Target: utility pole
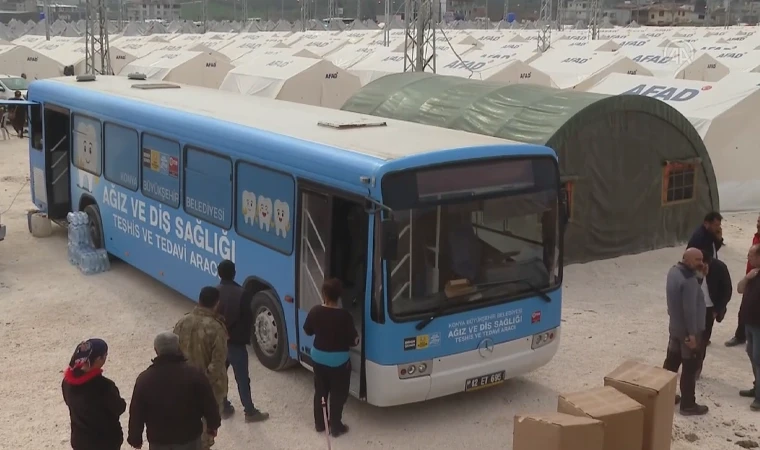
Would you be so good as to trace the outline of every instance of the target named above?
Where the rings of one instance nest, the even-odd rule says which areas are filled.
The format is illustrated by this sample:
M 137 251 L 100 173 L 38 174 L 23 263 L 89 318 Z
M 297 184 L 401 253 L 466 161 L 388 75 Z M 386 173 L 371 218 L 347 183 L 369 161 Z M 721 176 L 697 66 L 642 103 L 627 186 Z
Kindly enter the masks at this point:
M 599 37 L 599 24 L 601 8 L 601 0 L 590 0 L 589 7 L 589 24 L 590 36 L 591 40 L 597 40 Z
M 541 0 L 540 14 L 538 22 L 538 36 L 537 43 L 538 51 L 543 53 L 549 49 L 551 44 L 551 32 L 552 10 L 552 0 Z
M 208 10 L 207 0 L 201 0 L 202 8 L 201 16 L 201 20 L 203 24 L 203 33 L 207 32 Z
M 86 0 L 85 48 L 86 66 L 86 74 L 93 74 L 112 75 L 109 47 L 107 10 L 103 0 Z
M 361 22 L 361 0 L 357 0 L 357 2 L 356 15 L 355 20 L 360 20 Z
M 485 3 L 485 28 L 486 30 L 490 29 L 490 25 L 489 8 L 489 4 L 488 0 L 486 0 Z
M 557 0 L 557 7 L 556 22 L 557 30 L 562 32 L 563 28 L 563 21 L 566 9 L 566 0 Z
M 731 0 L 726 0 L 727 6 L 726 4 L 725 13 L 725 24 L 724 22 L 725 29 L 728 29 L 730 25 L 731 9 Z
M 385 8 L 384 15 L 385 13 L 385 22 L 383 30 L 383 45 L 387 48 L 390 44 L 390 23 L 391 17 L 390 19 L 391 1 L 393 0 L 385 0 L 384 4 Z
M 508 17 L 509 11 L 509 0 L 504 0 L 504 9 L 503 20 L 506 21 Z
M 241 10 L 242 8 L 243 25 L 247 24 L 248 16 L 248 0 L 241 0 L 242 1 Z
M 328 25 L 330 25 L 332 21 L 332 20 L 335 16 L 336 7 L 335 2 L 335 0 L 328 0 L 328 12 L 327 16 L 328 20 Z
M 422 72 L 427 71 L 436 72 L 435 27 L 436 29 L 435 13 L 438 0 L 406 0 L 405 7 L 405 47 L 404 72 Z
M 50 41 L 50 24 L 49 13 L 48 0 L 44 0 L 43 7 L 43 11 L 45 23 L 46 40 Z
M 118 9 L 119 7 L 118 16 L 118 29 L 120 33 L 123 29 L 124 27 L 123 20 L 123 12 L 124 6 L 122 0 L 118 0 Z M 172 4 L 170 5 L 170 9 L 172 18 L 173 20 L 173 0 L 172 0 Z

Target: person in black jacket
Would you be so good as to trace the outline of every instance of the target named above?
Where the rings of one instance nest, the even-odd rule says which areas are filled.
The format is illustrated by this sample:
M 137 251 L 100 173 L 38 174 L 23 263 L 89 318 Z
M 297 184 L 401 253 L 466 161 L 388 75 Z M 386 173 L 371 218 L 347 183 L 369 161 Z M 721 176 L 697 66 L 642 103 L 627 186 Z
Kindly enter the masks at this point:
M 706 347 L 710 341 L 715 320 L 719 323 L 723 320 L 727 311 L 727 305 L 732 297 L 733 289 L 732 283 L 729 271 L 725 263 L 717 259 L 712 259 L 705 262 L 703 278 L 701 285 L 705 300 L 706 306 L 706 326 L 703 335 L 703 341 Z M 702 368 L 706 354 L 706 348 L 702 348 L 702 359 L 697 374 L 698 378 L 701 374 Z
M 114 382 L 102 375 L 108 352 L 108 345 L 101 339 L 90 339 L 80 343 L 76 348 L 68 366 L 65 371 L 62 386 L 63 399 L 68 407 L 71 421 L 71 446 L 73 450 L 119 450 L 124 440 L 119 418 L 126 411 L 126 404 Z
M 235 263 L 229 260 L 224 260 L 218 264 L 218 274 L 221 280 L 217 288 L 220 294 L 218 312 L 224 317 L 229 337 L 228 346 L 227 368 L 232 366 L 240 398 L 244 408 L 245 422 L 258 422 L 268 420 L 269 413 L 259 411 L 254 405 L 251 392 L 247 345 L 251 338 L 252 313 L 251 306 L 252 295 L 244 290 L 234 279 L 236 274 Z M 234 414 L 234 408 L 226 397 L 223 406 L 225 417 Z
M 221 424 L 220 412 L 210 383 L 205 373 L 199 369 L 188 364 L 180 349 L 178 336 L 172 332 L 162 332 L 154 340 L 154 348 L 157 356 L 152 361 L 152 365 L 137 377 L 131 401 L 127 443 L 139 450 L 143 444 L 143 429 L 147 427 L 147 437 L 151 450 L 201 450 L 202 418 L 206 420 L 208 433 L 215 436 Z
M 719 249 L 723 246 L 722 229 L 722 216 L 719 212 L 712 211 L 705 215 L 703 222 L 693 233 L 687 244 L 687 248 L 698 248 L 703 252 L 703 256 L 705 260 L 717 259 Z

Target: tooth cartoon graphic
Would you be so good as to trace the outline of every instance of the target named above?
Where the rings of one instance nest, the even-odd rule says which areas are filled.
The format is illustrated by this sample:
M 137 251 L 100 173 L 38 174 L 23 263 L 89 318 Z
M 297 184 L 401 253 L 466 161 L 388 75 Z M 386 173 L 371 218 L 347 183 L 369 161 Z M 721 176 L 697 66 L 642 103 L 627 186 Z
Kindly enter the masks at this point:
M 262 195 L 258 199 L 258 217 L 259 221 L 260 229 L 264 229 L 269 232 L 272 221 L 272 200 L 269 198 L 267 198 Z
M 80 169 L 79 176 L 79 187 L 91 193 L 93 187 L 94 176 L 88 176 L 91 174 L 96 174 L 100 168 L 99 136 L 95 125 L 88 119 L 78 118 L 75 130 L 75 158 L 78 163 L 78 167 L 90 173 L 84 173 Z
M 256 195 L 252 192 L 247 191 L 243 191 L 242 196 L 242 211 L 244 218 L 244 223 L 252 225 L 255 223 L 257 214 Z
M 275 212 L 274 225 L 277 237 L 282 233 L 282 237 L 285 238 L 287 237 L 287 233 L 290 228 L 290 215 L 289 206 L 287 203 L 277 199 L 274 203 L 274 214 Z

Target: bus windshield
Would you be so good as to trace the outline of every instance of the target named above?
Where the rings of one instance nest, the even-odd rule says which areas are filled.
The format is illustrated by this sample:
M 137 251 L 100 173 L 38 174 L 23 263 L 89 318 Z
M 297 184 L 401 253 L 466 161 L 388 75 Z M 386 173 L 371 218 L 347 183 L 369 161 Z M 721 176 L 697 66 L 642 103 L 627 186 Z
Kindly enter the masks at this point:
M 469 178 L 470 182 L 452 181 L 454 174 L 438 173 L 435 182 L 446 189 L 436 189 L 438 201 L 402 210 L 394 209 L 392 217 L 399 231 L 396 258 L 387 261 L 388 298 L 390 315 L 400 318 L 455 308 L 479 307 L 486 303 L 501 303 L 530 294 L 546 296 L 543 291 L 559 286 L 559 249 L 558 190 L 556 183 L 537 183 L 535 173 L 502 170 L 493 178 L 482 172 Z M 426 192 L 418 175 L 417 198 L 423 198 Z M 553 176 L 544 178 L 556 179 L 556 168 L 552 167 Z M 465 193 L 451 197 L 450 192 Z

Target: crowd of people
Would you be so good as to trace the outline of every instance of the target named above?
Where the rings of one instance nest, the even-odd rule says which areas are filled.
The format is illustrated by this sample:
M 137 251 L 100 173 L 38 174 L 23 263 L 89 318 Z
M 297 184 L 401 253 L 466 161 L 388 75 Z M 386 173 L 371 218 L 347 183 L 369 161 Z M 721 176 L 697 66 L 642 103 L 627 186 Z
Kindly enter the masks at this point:
M 143 431 L 151 450 L 207 450 L 212 447 L 223 420 L 234 415 L 234 408 L 228 398 L 228 368 L 232 367 L 246 422 L 261 422 L 269 419 L 269 414 L 256 408 L 252 399 L 247 346 L 251 336 L 252 315 L 251 306 L 252 294 L 235 282 L 235 264 L 226 259 L 218 265 L 219 285 L 202 288 L 195 308 L 179 320 L 173 330 L 160 333 L 154 339 L 155 357 L 149 367 L 137 377 L 129 407 L 129 416 L 126 442 L 135 449 L 144 447 Z M 303 331 L 315 338 L 311 354 L 314 364 L 314 410 L 315 430 L 337 437 L 347 432 L 349 428 L 342 422 L 342 411 L 348 396 L 351 370 L 349 356 L 350 347 L 358 345 L 359 337 L 350 314 L 338 305 L 343 287 L 338 279 L 327 279 L 322 288 L 323 304 L 314 307 L 307 316 Z M 108 355 L 108 344 L 103 340 L 94 338 L 82 342 L 77 346 L 65 371 L 62 386 L 63 399 L 69 409 L 71 424 L 71 445 L 74 450 L 119 450 L 125 437 L 119 419 L 128 407 L 114 382 L 102 375 Z
M 664 366 L 668 371 L 677 372 L 681 367 L 680 384 L 680 395 L 675 396 L 682 415 L 691 416 L 708 414 L 709 408 L 696 402 L 696 382 L 701 375 L 714 324 L 723 320 L 733 293 L 733 285 L 728 267 L 718 258 L 718 252 L 724 244 L 722 233 L 722 216 L 716 212 L 710 212 L 692 235 L 681 260 L 668 271 L 666 282 L 666 294 L 669 319 L 669 339 Z M 754 377 L 753 388 L 739 391 L 737 395 L 752 399 L 750 406 L 751 411 L 760 411 L 760 392 L 756 389 L 760 370 L 760 279 L 757 275 L 760 270 L 760 215 L 757 220 L 757 229 L 747 255 L 747 265 L 745 274 L 737 284 L 736 290 L 742 297 L 738 313 L 738 327 L 733 338 L 725 343 L 728 348 L 745 343 Z

